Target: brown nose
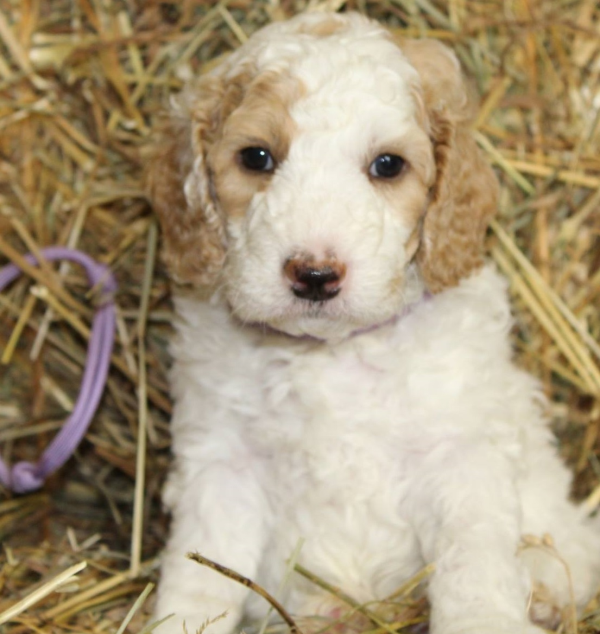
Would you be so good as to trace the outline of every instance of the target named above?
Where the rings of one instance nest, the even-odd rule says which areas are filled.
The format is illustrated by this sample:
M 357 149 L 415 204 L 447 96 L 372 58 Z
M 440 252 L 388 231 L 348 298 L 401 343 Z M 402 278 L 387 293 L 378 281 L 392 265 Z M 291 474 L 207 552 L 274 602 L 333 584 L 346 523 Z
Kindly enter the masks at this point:
M 284 265 L 284 272 L 287 278 L 292 282 L 291 289 L 296 297 L 314 302 L 322 302 L 334 298 L 341 290 L 341 282 L 345 276 L 346 268 L 344 264 L 332 259 L 321 261 L 316 261 L 311 257 L 300 257 L 289 258 Z

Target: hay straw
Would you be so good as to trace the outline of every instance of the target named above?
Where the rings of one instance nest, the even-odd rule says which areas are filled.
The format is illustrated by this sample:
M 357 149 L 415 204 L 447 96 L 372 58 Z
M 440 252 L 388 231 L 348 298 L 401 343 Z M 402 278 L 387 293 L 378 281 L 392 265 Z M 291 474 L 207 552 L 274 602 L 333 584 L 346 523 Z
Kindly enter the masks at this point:
M 142 288 L 141 303 L 137 327 L 138 339 L 139 378 L 138 393 L 139 416 L 138 426 L 136 470 L 132 535 L 131 558 L 131 566 L 130 570 L 132 577 L 138 577 L 141 563 L 144 497 L 146 458 L 146 439 L 149 432 L 146 369 L 146 357 L 145 338 L 150 292 L 153 276 L 157 244 L 157 229 L 155 224 L 151 223 L 148 230 L 147 253 Z
M 0 236 L 0 250 L 9 260 L 15 264 L 25 273 L 37 281 L 51 290 L 70 307 L 84 314 L 89 315 L 90 310 L 70 296 L 60 285 L 55 279 L 54 273 L 48 267 L 47 263 L 43 266 L 37 267 L 31 264 L 16 250 L 10 245 Z
M 7 343 L 0 358 L 0 364 L 4 365 L 8 365 L 11 361 L 13 354 L 22 334 L 24 329 L 29 321 L 36 304 L 37 299 L 33 293 L 27 299 L 21 311 Z
M 33 84 L 37 88 L 41 90 L 47 89 L 48 85 L 42 78 L 35 74 L 29 60 L 26 52 L 14 35 L 11 28 L 4 15 L 0 12 L 0 35 L 13 58 L 26 76 Z M 3 64 L 4 75 L 10 77 L 11 75 L 8 64 Z
M 72 580 L 75 576 L 87 567 L 87 562 L 83 561 L 69 568 L 50 581 L 46 583 L 10 608 L 0 614 L 0 625 L 13 619 L 29 608 L 37 603 L 51 593 L 54 592 L 61 586 Z
M 527 179 L 523 177 L 515 167 L 507 160 L 501 154 L 484 135 L 475 130 L 474 133 L 475 138 L 481 147 L 485 150 L 492 160 L 495 163 L 500 166 L 511 179 L 527 194 L 531 194 L 535 193 L 535 188 Z
M 568 170 L 555 169 L 550 166 L 519 160 L 505 159 L 505 164 L 514 170 L 546 179 L 550 178 L 566 184 L 577 185 L 591 189 L 598 189 L 600 186 L 600 177 L 585 174 L 580 172 Z
M 340 589 L 327 582 L 301 565 L 296 563 L 294 570 L 307 579 L 325 591 L 335 596 L 358 612 L 362 614 L 389 634 L 395 634 L 395 629 L 392 627 L 364 605 L 361 604 Z
M 0 13 L 0 265 L 13 260 L 25 274 L 0 296 L 0 434 L 3 456 L 11 461 L 35 458 L 68 413 L 79 386 L 94 305 L 82 270 L 69 264 L 29 266 L 22 254 L 55 244 L 80 248 L 112 267 L 119 281 L 117 338 L 106 396 L 77 456 L 49 482 L 46 493 L 19 500 L 0 490 L 0 535 L 4 548 L 0 565 L 0 612 L 4 612 L 70 568 L 87 561 L 70 593 L 51 592 L 3 626 L 8 634 L 26 631 L 89 634 L 119 630 L 140 631 L 152 610 L 153 594 L 143 594 L 156 577 L 157 556 L 166 538 L 167 520 L 161 512 L 160 489 L 169 461 L 167 350 L 171 314 L 165 270 L 154 259 L 153 219 L 144 194 L 142 174 L 157 117 L 168 101 L 188 80 L 215 65 L 262 25 L 304 9 L 319 11 L 340 8 L 342 0 L 252 0 L 144 2 L 69 0 L 6 2 Z M 517 319 L 514 339 L 519 363 L 541 377 L 546 394 L 554 400 L 561 451 L 576 468 L 575 493 L 594 509 L 600 504 L 600 469 L 595 469 L 600 441 L 600 107 L 600 8 L 591 0 L 544 2 L 537 0 L 348 0 L 345 8 L 363 10 L 407 37 L 433 37 L 451 45 L 472 75 L 482 103 L 473 126 L 478 144 L 494 165 L 501 182 L 501 209 L 490 236 L 491 256 L 510 279 Z M 397 620 L 384 617 L 386 605 L 365 607 L 386 625 L 371 632 L 402 629 L 428 618 L 425 605 L 407 597 L 421 583 L 415 579 L 393 599 L 411 606 Z M 594 632 L 592 618 L 579 622 L 581 634 Z
M 276 611 L 286 624 L 292 634 L 303 634 L 295 622 L 279 601 L 273 597 L 270 593 L 253 581 L 231 569 L 204 557 L 197 553 L 188 553 L 187 557 L 198 564 L 206 566 L 240 584 L 245 586 L 266 600 L 275 611 Z
M 103 581 L 92 585 L 75 596 L 44 612 L 42 618 L 47 621 L 66 618 L 66 615 L 71 615 L 85 608 L 91 600 L 96 599 L 101 595 L 103 601 L 106 594 L 117 588 L 125 582 L 131 579 L 131 575 L 129 571 L 115 574 Z M 156 561 L 146 563 L 142 566 L 142 570 L 151 568 L 156 566 Z
M 247 36 L 228 10 L 224 4 L 220 3 L 217 6 L 217 10 L 223 18 L 225 22 L 229 27 L 242 45 L 248 40 Z
M 405 597 L 410 595 L 426 580 L 432 575 L 435 569 L 434 564 L 428 564 L 419 572 L 403 584 L 393 593 L 388 597 L 388 601 L 401 597 Z
M 577 604 L 576 603 L 572 575 L 569 565 L 556 548 L 553 539 L 548 533 L 540 537 L 529 535 L 523 535 L 519 549 L 521 551 L 529 549 L 537 549 L 547 554 L 558 562 L 561 566 L 567 579 L 567 584 L 570 602 L 566 607 L 569 614 L 569 619 L 567 624 L 567 631 L 571 634 L 578 634 Z
M 492 221 L 491 226 L 505 248 L 517 261 L 523 272 L 518 280 L 525 281 L 540 302 L 535 302 L 535 310 L 531 294 L 525 290 L 525 286 L 519 282 L 520 293 L 528 302 L 543 325 L 563 352 L 569 358 L 588 388 L 590 393 L 600 396 L 600 370 L 590 356 L 585 346 L 586 344 L 600 359 L 600 348 L 587 331 L 577 320 L 565 304 L 549 286 L 539 273 L 523 255 L 506 233 L 496 221 Z M 510 272 L 511 280 L 516 280 L 515 270 L 510 268 L 507 261 L 499 255 L 498 248 L 491 252 L 506 272 Z M 582 341 L 578 340 L 573 330 L 580 336 Z
M 145 588 L 131 608 L 127 614 L 121 625 L 115 634 L 123 634 L 131 621 L 136 612 L 138 611 L 154 588 L 154 584 L 148 583 Z
M 285 588 L 291 580 L 293 571 L 301 552 L 304 543 L 304 539 L 299 539 L 297 544 L 292 553 L 287 563 L 285 573 L 275 595 L 276 598 L 282 594 Z M 275 607 L 270 606 L 257 633 L 260 634 L 264 634 L 269 624 L 270 618 Z

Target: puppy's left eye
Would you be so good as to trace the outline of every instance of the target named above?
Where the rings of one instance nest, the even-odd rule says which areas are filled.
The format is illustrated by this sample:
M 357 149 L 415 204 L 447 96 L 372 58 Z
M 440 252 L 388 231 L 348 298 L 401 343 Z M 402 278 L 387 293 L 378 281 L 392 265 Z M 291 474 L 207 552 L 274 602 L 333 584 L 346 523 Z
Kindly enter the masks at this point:
M 379 178 L 384 178 L 388 179 L 393 178 L 399 175 L 403 169 L 405 163 L 404 159 L 399 156 L 392 154 L 381 154 L 372 162 L 369 168 L 369 174 L 374 177 Z
M 249 147 L 241 150 L 239 154 L 242 165 L 248 170 L 260 172 L 271 172 L 274 168 L 274 160 L 270 152 L 266 148 L 260 147 Z

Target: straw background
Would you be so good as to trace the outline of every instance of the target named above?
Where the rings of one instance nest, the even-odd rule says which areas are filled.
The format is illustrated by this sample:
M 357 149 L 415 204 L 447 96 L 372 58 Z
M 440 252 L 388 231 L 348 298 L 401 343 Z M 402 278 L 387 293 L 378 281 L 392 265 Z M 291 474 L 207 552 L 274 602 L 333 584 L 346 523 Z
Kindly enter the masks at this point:
M 107 390 L 93 423 L 77 454 L 39 493 L 18 497 L 0 489 L 0 617 L 20 600 L 29 599 L 32 605 L 13 615 L 0 632 L 58 634 L 142 631 L 153 601 L 148 583 L 156 581 L 157 556 L 167 533 L 168 520 L 160 511 L 160 490 L 169 459 L 167 345 L 171 312 L 167 277 L 156 254 L 159 240 L 140 177 L 157 118 L 172 93 L 219 56 L 235 48 L 260 26 L 307 9 L 359 10 L 409 35 L 438 38 L 455 49 L 482 99 L 474 129 L 475 137 L 495 167 L 502 185 L 501 208 L 489 236 L 490 255 L 510 279 L 516 317 L 514 340 L 518 362 L 541 379 L 563 453 L 575 472 L 574 495 L 595 509 L 600 501 L 599 423 L 600 411 L 600 6 L 593 0 L 359 0 L 322 2 L 301 0 L 173 0 L 0 0 L 0 265 L 47 245 L 75 246 L 112 267 L 118 279 L 118 333 Z M 84 362 L 94 298 L 79 267 L 46 265 L 35 280 L 24 276 L 0 296 L 0 450 L 5 460 L 36 459 L 61 424 L 76 398 Z M 367 621 L 364 630 L 410 632 L 413 624 L 427 617 L 424 602 L 410 598 L 410 586 L 399 592 L 406 618 L 392 627 Z M 578 626 L 567 618 L 561 631 L 600 632 L 595 603 Z M 135 462 L 139 437 L 147 440 L 147 451 Z

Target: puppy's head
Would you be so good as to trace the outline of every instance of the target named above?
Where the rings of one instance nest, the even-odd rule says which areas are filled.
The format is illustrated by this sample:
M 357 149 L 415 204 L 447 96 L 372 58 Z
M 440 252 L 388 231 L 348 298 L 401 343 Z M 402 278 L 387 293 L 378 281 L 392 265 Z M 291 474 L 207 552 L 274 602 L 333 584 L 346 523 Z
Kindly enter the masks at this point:
M 496 182 L 469 135 L 467 95 L 459 67 L 453 54 L 434 40 L 396 40 L 380 26 L 357 14 L 306 14 L 261 30 L 214 71 L 183 92 L 149 171 L 150 194 L 163 226 L 165 258 L 176 281 L 220 289 L 233 311 L 242 321 L 265 324 L 293 335 L 307 334 L 322 338 L 338 337 L 390 320 L 426 288 L 433 293 L 453 285 L 481 265 L 485 229 L 496 204 Z

